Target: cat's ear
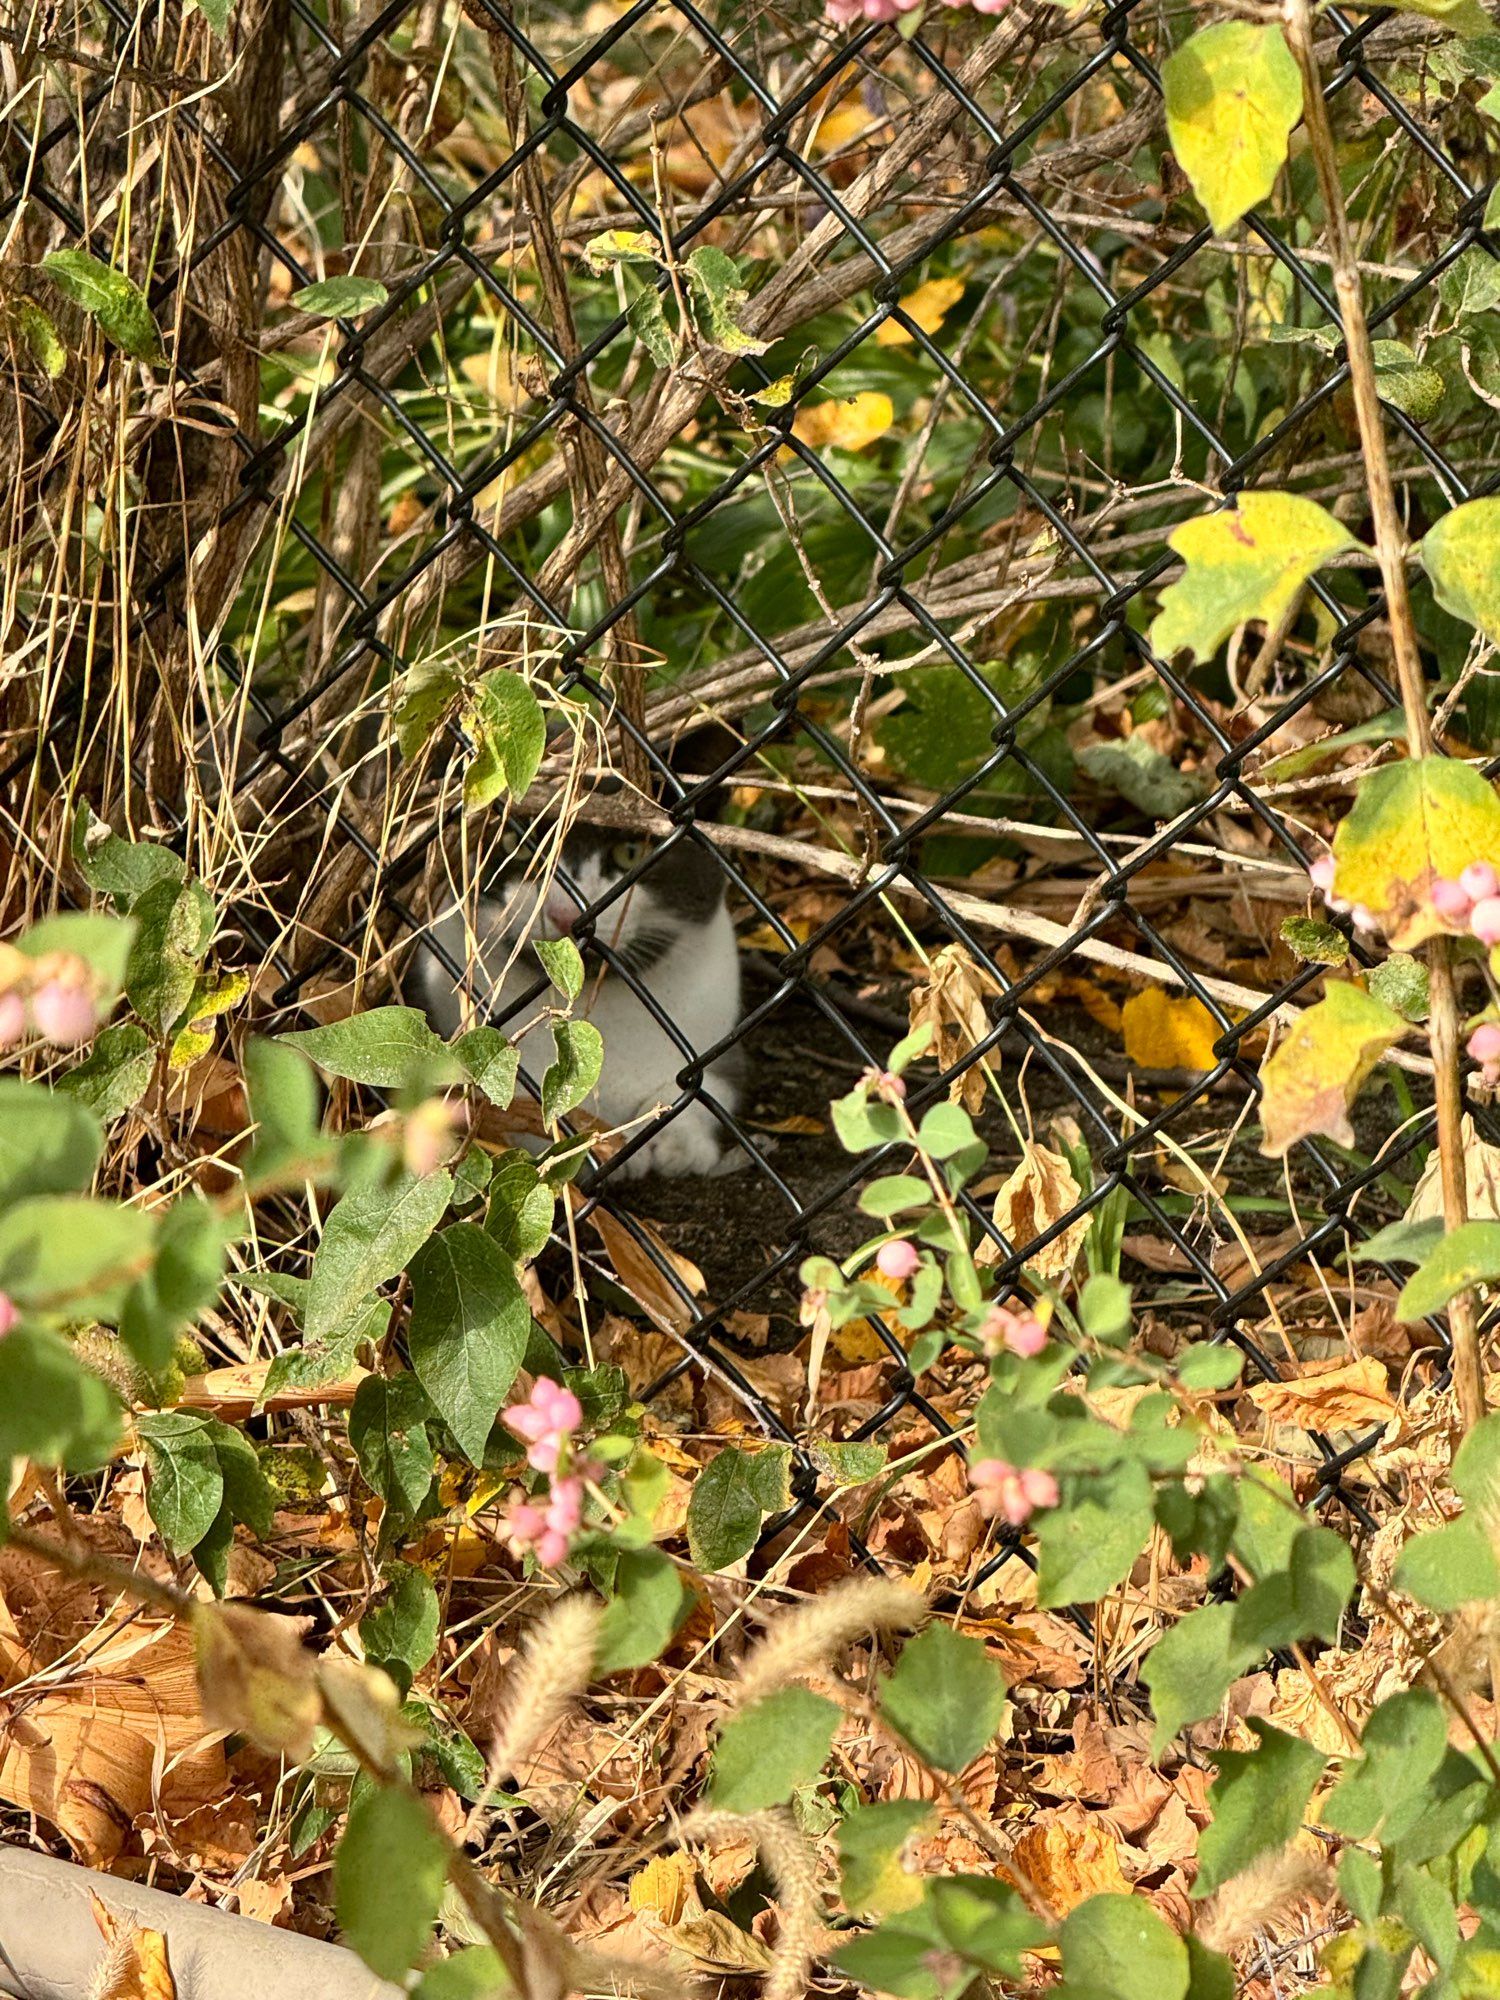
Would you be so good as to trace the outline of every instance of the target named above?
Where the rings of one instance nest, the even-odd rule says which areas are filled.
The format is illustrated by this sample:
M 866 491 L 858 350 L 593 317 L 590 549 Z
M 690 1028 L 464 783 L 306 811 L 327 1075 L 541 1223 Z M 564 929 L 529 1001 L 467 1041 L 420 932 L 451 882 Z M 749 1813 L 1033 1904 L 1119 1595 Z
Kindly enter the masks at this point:
M 690 786 L 716 776 L 717 782 L 701 796 L 697 806 L 699 816 L 710 819 L 718 816 L 745 755 L 744 739 L 733 729 L 715 720 L 691 725 L 671 746 L 668 753 L 669 768 L 680 783 Z

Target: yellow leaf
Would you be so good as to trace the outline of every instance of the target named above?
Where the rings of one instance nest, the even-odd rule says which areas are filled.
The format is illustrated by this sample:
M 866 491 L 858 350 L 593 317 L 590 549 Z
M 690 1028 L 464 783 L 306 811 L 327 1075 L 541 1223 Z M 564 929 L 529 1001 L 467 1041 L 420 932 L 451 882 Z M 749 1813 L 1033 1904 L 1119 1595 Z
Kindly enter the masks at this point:
M 1170 995 L 1159 987 L 1151 987 L 1129 996 L 1122 1007 L 1122 1024 L 1126 1054 L 1131 1062 L 1148 1069 L 1186 1069 L 1205 1072 L 1216 1066 L 1213 1046 L 1221 1031 L 1208 1009 L 1195 997 Z
M 927 281 L 900 301 L 901 311 L 926 333 L 935 333 L 941 326 L 948 312 L 963 294 L 964 282 L 956 278 L 940 278 Z M 913 335 L 893 318 L 882 323 L 875 335 L 877 345 L 898 346 L 912 343 Z
M 1365 906 L 1376 918 L 1391 949 L 1408 951 L 1432 936 L 1465 926 L 1451 924 L 1432 905 L 1434 881 L 1456 878 L 1469 863 L 1491 861 L 1500 855 L 1500 796 L 1482 773 L 1444 755 L 1408 758 L 1368 775 L 1361 783 L 1355 805 L 1338 828 L 1334 842 L 1334 893 L 1352 904 Z
M 794 435 L 810 447 L 833 445 L 850 452 L 861 451 L 891 428 L 894 418 L 894 407 L 890 397 L 882 391 L 865 391 L 847 399 L 833 399 L 802 409 L 792 426 Z
M 1058 1919 L 1089 1898 L 1099 1894 L 1129 1894 L 1129 1885 L 1121 1869 L 1118 1844 L 1113 1836 L 1079 1806 L 1070 1802 L 1046 1823 L 1035 1823 L 1019 1836 L 1013 1850 L 1017 1867 Z
M 690 1897 L 694 1894 L 695 1866 L 687 1856 L 676 1852 L 655 1857 L 647 1862 L 631 1877 L 628 1887 L 628 1901 L 632 1910 L 651 1913 L 669 1928 L 682 1920 Z
M 1364 1357 L 1322 1372 L 1284 1381 L 1261 1381 L 1248 1389 L 1249 1400 L 1270 1419 L 1324 1432 L 1386 1423 L 1397 1409 L 1383 1364 L 1371 1357 Z
M 136 1926 L 129 1917 L 118 1917 L 90 1890 L 91 1911 L 106 1945 L 106 1957 L 97 1970 L 90 1986 L 91 2000 L 176 2000 L 177 1990 L 169 1966 L 166 1940 L 160 1932 Z
M 1348 1112 L 1363 1082 L 1387 1050 L 1408 1031 L 1407 1021 L 1359 987 L 1343 981 L 1331 983 L 1323 1000 L 1307 1010 L 1262 1067 L 1262 1154 L 1280 1158 L 1297 1139 L 1320 1133 L 1347 1147 L 1355 1142 Z

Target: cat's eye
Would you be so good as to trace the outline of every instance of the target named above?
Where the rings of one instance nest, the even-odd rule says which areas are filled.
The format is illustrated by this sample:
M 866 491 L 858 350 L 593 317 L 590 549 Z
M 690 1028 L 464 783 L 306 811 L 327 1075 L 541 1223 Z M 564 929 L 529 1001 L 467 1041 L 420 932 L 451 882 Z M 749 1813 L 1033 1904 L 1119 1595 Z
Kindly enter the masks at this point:
M 635 867 L 644 856 L 646 849 L 645 841 L 638 839 L 628 839 L 616 843 L 609 851 L 609 857 L 613 866 L 623 873 Z

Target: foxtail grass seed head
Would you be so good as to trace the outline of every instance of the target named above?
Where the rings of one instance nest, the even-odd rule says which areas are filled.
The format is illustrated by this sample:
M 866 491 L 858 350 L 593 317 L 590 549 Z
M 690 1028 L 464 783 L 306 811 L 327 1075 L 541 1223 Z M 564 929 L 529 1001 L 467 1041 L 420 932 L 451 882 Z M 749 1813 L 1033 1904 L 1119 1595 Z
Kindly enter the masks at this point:
M 889 1579 L 875 1576 L 854 1578 L 819 1597 L 776 1617 L 743 1661 L 735 1694 L 739 1705 L 747 1705 L 820 1668 L 854 1642 L 866 1636 L 909 1633 L 917 1630 L 929 1614 L 926 1602 L 918 1593 Z
M 490 1760 L 491 1784 L 520 1767 L 590 1683 L 603 1606 L 591 1596 L 575 1592 L 557 1600 L 536 1624 L 515 1671 L 510 1696 Z
M 1213 1950 L 1229 1954 L 1250 1940 L 1301 1900 L 1318 1901 L 1330 1895 L 1333 1885 L 1331 1873 L 1322 1861 L 1290 1845 L 1262 1856 L 1223 1885 L 1209 1903 L 1198 1926 L 1198 1937 Z
M 706 1811 L 693 1814 L 683 1829 L 686 1838 L 707 1841 L 723 1836 L 752 1838 L 771 1878 L 779 1914 L 779 1933 L 759 2000 L 806 2000 L 812 1966 L 826 1940 L 815 1853 L 786 1809 L 774 1808 L 746 1814 Z

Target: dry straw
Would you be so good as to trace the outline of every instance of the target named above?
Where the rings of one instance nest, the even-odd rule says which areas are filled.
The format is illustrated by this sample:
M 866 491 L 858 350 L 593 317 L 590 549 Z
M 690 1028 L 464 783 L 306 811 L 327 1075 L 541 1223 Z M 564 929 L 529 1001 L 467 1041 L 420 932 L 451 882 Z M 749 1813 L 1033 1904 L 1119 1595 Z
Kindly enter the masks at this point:
M 927 1603 L 917 1592 L 884 1577 L 871 1576 L 853 1579 L 795 1609 L 781 1614 L 744 1658 L 734 1693 L 736 1706 L 745 1706 L 818 1669 L 854 1642 L 869 1635 L 903 1634 L 915 1631 L 928 1617 Z

